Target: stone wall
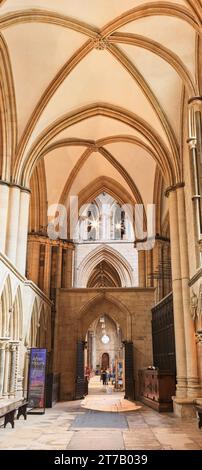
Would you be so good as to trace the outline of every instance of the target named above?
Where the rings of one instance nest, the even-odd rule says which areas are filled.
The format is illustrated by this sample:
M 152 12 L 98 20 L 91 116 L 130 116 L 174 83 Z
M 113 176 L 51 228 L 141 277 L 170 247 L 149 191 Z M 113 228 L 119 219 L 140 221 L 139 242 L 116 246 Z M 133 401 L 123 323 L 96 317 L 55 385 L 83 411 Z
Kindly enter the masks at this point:
M 136 384 L 136 395 L 138 390 L 138 370 L 148 365 L 152 364 L 152 345 L 151 322 L 151 308 L 154 304 L 154 288 L 143 289 L 139 288 L 120 288 L 86 289 L 79 288 L 77 289 L 58 289 L 57 293 L 56 314 L 55 343 L 54 368 L 54 373 L 61 373 L 60 394 L 60 400 L 74 399 L 75 390 L 76 358 L 76 348 L 77 340 L 81 339 L 85 340 L 86 334 L 92 322 L 97 318 L 104 313 L 106 314 L 119 324 L 122 330 L 123 340 L 133 341 L 134 349 L 134 376 Z

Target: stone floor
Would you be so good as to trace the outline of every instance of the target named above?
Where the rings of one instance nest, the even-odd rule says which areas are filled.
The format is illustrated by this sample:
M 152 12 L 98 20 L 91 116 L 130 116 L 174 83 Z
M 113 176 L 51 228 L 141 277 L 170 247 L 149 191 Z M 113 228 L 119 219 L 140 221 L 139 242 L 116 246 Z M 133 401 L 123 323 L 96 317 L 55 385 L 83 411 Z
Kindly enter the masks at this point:
M 179 450 L 202 450 L 202 430 L 198 430 L 196 418 L 184 421 L 174 417 L 172 413 L 158 413 L 138 402 L 135 411 L 120 411 L 119 404 L 123 397 L 121 393 L 109 391 L 109 387 L 103 387 L 100 383 L 96 383 L 89 393 L 88 400 L 58 403 L 53 409 L 47 409 L 45 415 L 28 415 L 25 422 L 22 416 L 19 421 L 16 421 L 14 430 L 9 423 L 5 429 L 0 426 L 0 449 L 23 449 L 86 450 Z M 108 411 L 98 411 L 104 405 Z M 115 412 L 115 402 L 119 411 Z

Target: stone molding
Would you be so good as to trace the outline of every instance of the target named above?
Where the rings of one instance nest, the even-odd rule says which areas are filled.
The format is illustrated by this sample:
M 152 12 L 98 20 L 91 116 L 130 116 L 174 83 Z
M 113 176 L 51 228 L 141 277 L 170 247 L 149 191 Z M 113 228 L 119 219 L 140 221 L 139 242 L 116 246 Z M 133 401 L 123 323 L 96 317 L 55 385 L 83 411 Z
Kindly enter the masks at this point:
M 190 279 L 188 284 L 189 286 L 190 287 L 194 285 L 202 276 L 202 268 L 200 268 Z
M 164 193 L 165 197 L 168 197 L 170 193 L 170 192 L 175 191 L 179 188 L 181 188 L 185 186 L 185 183 L 183 182 L 178 182 L 180 183 L 176 183 L 175 185 L 170 186 L 166 189 Z

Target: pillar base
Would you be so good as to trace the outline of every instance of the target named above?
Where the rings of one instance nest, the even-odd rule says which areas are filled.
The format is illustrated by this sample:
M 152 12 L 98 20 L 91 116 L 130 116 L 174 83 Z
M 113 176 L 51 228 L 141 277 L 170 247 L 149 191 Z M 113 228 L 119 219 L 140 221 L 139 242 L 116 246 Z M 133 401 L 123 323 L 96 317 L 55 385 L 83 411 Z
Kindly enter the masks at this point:
M 183 419 L 196 418 L 196 409 L 195 407 L 198 403 L 198 405 L 202 404 L 202 398 L 182 398 L 172 397 L 173 401 L 173 411 L 176 416 L 181 418 Z

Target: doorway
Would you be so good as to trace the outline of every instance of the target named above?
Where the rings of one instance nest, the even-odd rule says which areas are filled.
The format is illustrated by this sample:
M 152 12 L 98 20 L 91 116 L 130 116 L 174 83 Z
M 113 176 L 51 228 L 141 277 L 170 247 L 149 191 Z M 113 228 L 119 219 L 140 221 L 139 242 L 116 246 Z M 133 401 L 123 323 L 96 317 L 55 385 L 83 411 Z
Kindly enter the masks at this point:
M 105 370 L 109 368 L 109 354 L 105 352 L 105 353 L 102 354 L 101 369 L 105 369 Z
M 85 352 L 85 373 L 88 377 L 88 392 L 92 395 L 99 393 L 106 393 L 106 389 L 103 385 L 103 370 L 107 371 L 106 380 L 110 393 L 113 391 L 124 391 L 124 386 L 125 382 L 124 375 L 124 347 L 122 341 L 122 331 L 120 325 L 104 312 L 90 325 L 86 337 L 86 342 L 87 348 Z M 117 366 L 121 363 L 122 367 L 121 373 Z

